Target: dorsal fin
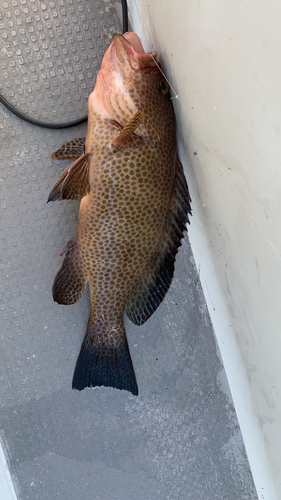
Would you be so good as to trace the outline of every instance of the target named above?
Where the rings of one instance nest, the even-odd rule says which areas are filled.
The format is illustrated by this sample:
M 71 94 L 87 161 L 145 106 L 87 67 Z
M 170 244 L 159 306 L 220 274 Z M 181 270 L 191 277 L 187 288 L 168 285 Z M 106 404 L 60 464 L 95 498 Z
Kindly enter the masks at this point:
M 126 306 L 126 311 L 129 318 L 135 324 L 140 325 L 147 321 L 163 300 L 173 278 L 175 257 L 183 237 L 183 233 L 186 228 L 186 223 L 189 222 L 189 215 L 191 215 L 191 200 L 183 170 L 180 160 L 177 159 L 173 191 L 170 203 L 170 209 L 167 218 L 159 251 L 151 267 Z

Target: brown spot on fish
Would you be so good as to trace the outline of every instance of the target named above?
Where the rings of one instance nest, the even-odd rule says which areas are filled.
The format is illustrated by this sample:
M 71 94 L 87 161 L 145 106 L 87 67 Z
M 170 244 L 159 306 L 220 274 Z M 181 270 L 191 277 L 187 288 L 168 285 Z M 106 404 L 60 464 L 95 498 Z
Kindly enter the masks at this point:
M 181 243 L 191 209 L 189 192 L 177 151 L 175 116 L 168 92 L 163 85 L 163 77 L 153 59 L 144 52 L 140 41 L 135 33 L 114 36 L 111 44 L 104 57 L 94 91 L 89 97 L 88 110 L 88 126 L 84 157 L 88 159 L 87 166 L 77 168 L 76 162 L 61 175 L 50 196 L 52 200 L 66 197 L 64 193 L 81 193 L 81 186 L 86 186 L 80 206 L 77 237 L 67 245 L 63 264 L 55 279 L 53 290 L 55 299 L 62 303 L 72 303 L 80 297 L 89 282 L 91 308 L 87 330 L 76 365 L 72 386 L 80 391 L 86 387 L 103 385 L 138 393 L 137 383 L 128 347 L 123 320 L 124 310 L 135 324 L 142 324 L 149 318 L 164 298 L 173 277 L 175 256 Z

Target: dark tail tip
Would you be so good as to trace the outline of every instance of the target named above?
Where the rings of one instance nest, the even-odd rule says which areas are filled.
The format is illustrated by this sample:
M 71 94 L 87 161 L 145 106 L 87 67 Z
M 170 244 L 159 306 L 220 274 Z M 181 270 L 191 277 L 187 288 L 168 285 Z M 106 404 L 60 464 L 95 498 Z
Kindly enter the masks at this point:
M 138 390 L 135 374 L 126 339 L 116 347 L 109 346 L 104 343 L 93 345 L 86 338 L 83 343 L 81 349 L 76 365 L 72 383 L 72 388 L 80 391 L 87 387 L 103 386 L 116 388 L 122 390 L 126 390 L 137 396 Z

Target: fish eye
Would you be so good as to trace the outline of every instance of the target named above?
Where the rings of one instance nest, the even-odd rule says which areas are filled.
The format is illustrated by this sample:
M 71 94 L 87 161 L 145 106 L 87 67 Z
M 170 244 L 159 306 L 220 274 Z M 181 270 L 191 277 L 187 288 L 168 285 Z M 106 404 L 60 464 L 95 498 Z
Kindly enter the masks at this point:
M 159 88 L 160 90 L 163 94 L 167 94 L 169 91 L 169 86 L 167 82 L 165 81 L 167 80 L 162 80 L 159 84 Z

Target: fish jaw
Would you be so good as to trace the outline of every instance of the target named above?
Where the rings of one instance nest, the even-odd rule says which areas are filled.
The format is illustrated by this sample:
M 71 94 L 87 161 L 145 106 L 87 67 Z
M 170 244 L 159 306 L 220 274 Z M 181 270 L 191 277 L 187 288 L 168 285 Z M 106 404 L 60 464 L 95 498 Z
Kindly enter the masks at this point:
M 138 54 L 145 54 L 145 52 L 141 41 L 138 35 L 134 32 L 126 32 L 123 36 L 126 40 L 130 42 L 130 43 L 134 49 Z
M 124 36 L 120 35 L 115 35 L 113 38 L 112 48 L 111 49 L 113 57 L 115 58 L 120 72 L 126 77 L 127 65 L 129 61 L 130 68 L 136 70 L 147 70 L 155 68 L 157 66 L 154 60 L 157 56 L 157 52 L 153 51 L 152 53 L 145 54 L 142 44 L 137 34 L 133 32 L 127 32 Z
M 102 79 L 105 85 L 110 82 L 119 88 L 124 80 L 132 75 L 132 70 L 152 70 L 157 67 L 157 66 L 154 60 L 158 55 L 155 51 L 150 54 L 146 54 L 139 38 L 136 33 L 131 32 L 124 35 L 114 35 L 110 46 L 104 56 L 99 75 Z

